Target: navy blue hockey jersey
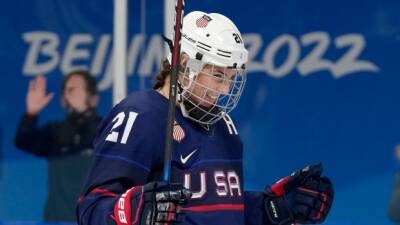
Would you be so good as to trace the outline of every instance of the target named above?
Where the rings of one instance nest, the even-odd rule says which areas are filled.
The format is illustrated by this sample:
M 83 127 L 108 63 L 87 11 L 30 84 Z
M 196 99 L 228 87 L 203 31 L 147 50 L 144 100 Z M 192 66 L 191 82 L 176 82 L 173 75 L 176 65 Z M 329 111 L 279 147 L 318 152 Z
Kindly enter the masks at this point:
M 116 106 L 103 121 L 99 128 L 95 142 L 95 156 L 92 167 L 86 183 L 83 195 L 78 206 L 78 214 L 79 224 L 115 224 L 111 217 L 115 203 L 120 195 L 133 186 L 142 185 L 149 182 L 162 180 L 163 163 L 168 103 L 167 99 L 154 90 L 149 90 L 133 93 Z M 192 121 L 182 116 L 181 111 L 177 108 L 175 120 L 171 175 L 171 181 L 175 183 L 181 183 L 193 192 L 192 198 L 185 207 L 186 214 L 185 225 L 205 225 L 228 224 L 232 225 L 255 224 L 263 224 L 263 206 L 262 193 L 256 192 L 244 192 L 243 187 L 242 160 L 242 143 L 235 126 L 228 115 L 207 129 Z

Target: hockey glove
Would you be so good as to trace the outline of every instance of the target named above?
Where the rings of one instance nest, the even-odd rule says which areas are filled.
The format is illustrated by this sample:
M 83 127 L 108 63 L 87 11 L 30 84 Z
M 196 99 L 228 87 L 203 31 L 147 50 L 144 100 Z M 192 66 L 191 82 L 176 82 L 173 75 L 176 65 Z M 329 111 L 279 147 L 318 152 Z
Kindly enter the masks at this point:
M 305 168 L 302 170 L 296 172 L 289 176 L 282 179 L 270 187 L 267 187 L 264 193 L 264 202 L 267 218 L 269 222 L 268 224 L 281 225 L 287 225 L 295 223 L 308 224 L 322 223 L 327 216 L 331 207 L 334 195 L 333 186 L 329 178 L 320 176 L 323 170 L 322 164 L 317 164 Z
M 114 218 L 117 224 L 118 225 L 158 225 L 173 224 L 177 222 L 181 222 L 184 218 L 183 212 L 180 211 L 180 207 L 186 204 L 191 196 L 191 192 L 180 184 L 168 184 L 164 182 L 152 182 L 142 186 L 136 186 L 128 190 L 123 194 L 121 196 L 116 203 L 114 209 Z

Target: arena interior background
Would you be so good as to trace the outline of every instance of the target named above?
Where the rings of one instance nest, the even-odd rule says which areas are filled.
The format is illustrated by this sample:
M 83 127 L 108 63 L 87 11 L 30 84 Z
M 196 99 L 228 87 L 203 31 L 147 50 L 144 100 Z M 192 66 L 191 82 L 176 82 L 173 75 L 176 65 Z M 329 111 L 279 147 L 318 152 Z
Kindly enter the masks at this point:
M 326 173 L 334 180 L 336 196 L 331 214 L 326 224 L 357 225 L 390 225 L 386 213 L 388 201 L 394 178 L 395 166 L 393 148 L 400 140 L 400 94 L 399 90 L 400 8 L 400 1 L 346 0 L 325 1 L 265 0 L 231 1 L 187 0 L 186 12 L 196 10 L 221 13 L 232 19 L 240 29 L 250 53 L 250 60 L 248 68 L 248 83 L 238 107 L 233 114 L 244 142 L 245 150 L 245 185 L 247 189 L 261 190 L 264 186 L 289 173 L 308 164 L 321 161 L 325 164 Z M 46 74 L 49 91 L 56 91 L 57 95 L 40 117 L 42 122 L 64 117 L 59 105 L 59 90 L 62 74 L 73 69 L 88 69 L 97 77 L 101 91 L 101 102 L 98 112 L 104 116 L 111 108 L 112 42 L 113 6 L 110 0 L 30 0 L 0 0 L 0 62 L 1 67 L 0 84 L 0 119 L 1 139 L 0 166 L 0 221 L 6 223 L 17 221 L 40 221 L 46 194 L 46 161 L 20 151 L 13 146 L 13 139 L 17 123 L 25 107 L 25 97 L 28 81 L 38 74 Z M 157 71 L 164 54 L 163 42 L 160 35 L 163 31 L 163 1 L 129 1 L 128 71 L 128 91 L 151 87 L 153 77 Z

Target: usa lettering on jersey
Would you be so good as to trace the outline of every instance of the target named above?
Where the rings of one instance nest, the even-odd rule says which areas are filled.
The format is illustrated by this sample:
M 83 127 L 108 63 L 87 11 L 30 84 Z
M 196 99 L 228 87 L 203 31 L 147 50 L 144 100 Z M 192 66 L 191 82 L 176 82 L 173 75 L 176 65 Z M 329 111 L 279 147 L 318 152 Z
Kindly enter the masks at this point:
M 229 197 L 242 196 L 242 192 L 239 177 L 235 171 L 228 171 L 226 172 L 222 170 L 218 170 L 213 172 L 214 190 L 217 197 Z M 192 187 L 192 173 L 184 173 L 184 187 L 192 191 L 192 199 L 200 199 L 204 197 L 207 192 L 207 174 L 204 170 L 198 174 L 198 178 L 201 184 L 197 187 Z

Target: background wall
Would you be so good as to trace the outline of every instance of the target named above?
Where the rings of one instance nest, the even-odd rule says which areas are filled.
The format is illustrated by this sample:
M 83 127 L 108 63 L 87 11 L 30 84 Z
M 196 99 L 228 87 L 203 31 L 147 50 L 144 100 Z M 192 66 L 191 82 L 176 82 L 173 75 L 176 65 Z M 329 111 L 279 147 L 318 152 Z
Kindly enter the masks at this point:
M 398 129 L 400 122 L 398 58 L 400 47 L 400 1 L 346 0 L 324 1 L 310 0 L 306 1 L 282 0 L 217 1 L 204 0 L 200 1 L 186 1 L 186 12 L 196 10 L 221 13 L 232 19 L 241 31 L 250 53 L 247 85 L 240 104 L 233 114 L 245 145 L 245 174 L 247 189 L 260 190 L 266 185 L 291 172 L 308 164 L 321 161 L 325 166 L 326 174 L 333 178 L 336 190 L 336 199 L 327 223 L 338 224 L 390 225 L 386 215 L 387 204 L 394 177 L 395 167 L 393 148 L 400 140 Z M 0 173 L 0 221 L 40 221 L 46 194 L 47 169 L 45 160 L 23 153 L 15 148 L 12 141 L 17 123 L 25 107 L 25 97 L 28 81 L 38 74 L 44 74 L 48 80 L 48 89 L 58 94 L 40 116 L 42 122 L 64 117 L 58 103 L 59 89 L 63 74 L 74 69 L 88 69 L 96 76 L 101 92 L 100 114 L 105 115 L 111 108 L 111 75 L 112 1 L 100 0 L 77 1 L 45 0 L 0 0 L 0 63 L 2 71 L 0 78 L 0 128 L 1 132 Z M 129 1 L 128 71 L 129 75 L 128 91 L 151 87 L 153 77 L 163 57 L 163 43 L 159 34 L 163 32 L 163 1 L 146 1 L 145 11 L 141 11 L 141 1 Z

